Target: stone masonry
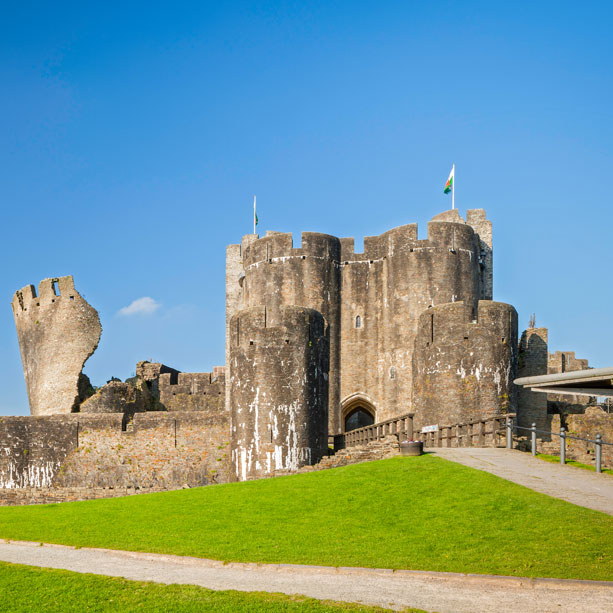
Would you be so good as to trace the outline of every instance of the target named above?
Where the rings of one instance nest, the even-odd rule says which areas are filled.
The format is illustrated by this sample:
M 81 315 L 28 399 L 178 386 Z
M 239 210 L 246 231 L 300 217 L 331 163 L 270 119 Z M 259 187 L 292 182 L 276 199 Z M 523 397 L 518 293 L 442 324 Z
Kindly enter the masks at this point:
M 12 305 L 17 331 L 30 407 L 31 415 L 47 415 L 73 412 L 84 397 L 83 387 L 88 388 L 88 382 L 84 383 L 81 375 L 85 362 L 94 352 L 100 339 L 101 327 L 97 311 L 88 304 L 75 289 L 72 276 L 41 280 L 38 289 L 38 296 L 33 285 L 29 285 L 16 292 L 12 301 Z
M 424 382 L 415 378 L 414 347 L 422 314 L 432 307 L 463 302 L 469 310 L 477 309 L 479 300 L 492 300 L 492 225 L 482 210 L 467 211 L 468 224 L 455 209 L 436 216 L 428 225 L 428 239 L 418 240 L 416 223 L 395 228 L 379 236 L 364 238 L 364 253 L 354 253 L 353 239 L 303 232 L 301 248 L 294 248 L 291 234 L 270 232 L 260 239 L 257 235 L 246 235 L 241 244 L 230 246 L 227 251 L 226 311 L 227 321 L 241 309 L 258 306 L 275 307 L 283 305 L 310 308 L 321 313 L 329 325 L 330 347 L 329 404 L 329 434 L 344 432 L 345 420 L 352 411 L 361 407 L 378 422 L 406 412 L 421 401 L 417 396 Z M 488 410 L 515 410 L 514 394 L 503 392 Z M 494 337 L 507 337 L 506 371 L 513 372 L 510 360 L 515 359 L 514 349 L 510 350 L 517 330 L 508 330 Z M 438 408 L 440 419 L 447 421 L 445 412 L 458 410 L 459 396 L 455 396 L 451 405 Z M 492 368 L 490 353 L 483 367 Z M 231 410 L 231 398 L 227 393 L 227 411 Z M 488 320 L 481 330 L 494 323 Z
M 480 300 L 476 310 L 462 302 L 458 302 L 432 307 L 421 315 L 419 329 L 416 338 L 413 364 L 414 372 L 414 400 L 413 409 L 416 415 L 416 427 L 432 424 L 441 424 L 441 409 L 445 411 L 446 418 L 451 423 L 465 423 L 472 420 L 504 414 L 516 405 L 514 384 L 517 344 L 517 313 L 512 306 L 498 302 Z
M 417 433 L 421 426 L 473 422 L 517 411 L 519 424 L 549 428 L 563 423 L 579 432 L 610 426 L 610 415 L 586 410 L 581 398 L 569 402 L 514 387 L 513 378 L 587 367 L 570 352 L 547 353 L 547 328 L 530 328 L 518 343 L 517 314 L 513 306 L 493 301 L 493 252 L 492 225 L 481 208 L 461 216 L 457 210 L 444 211 L 428 223 L 427 238 L 419 240 L 417 224 L 404 225 L 365 239 L 363 253 L 355 253 L 354 239 L 304 232 L 297 248 L 290 233 L 249 234 L 226 250 L 226 364 L 208 373 L 185 373 L 158 362 L 138 362 L 135 376 L 123 382 L 114 379 L 95 391 L 81 370 L 99 343 L 101 328 L 97 312 L 76 292 L 72 277 L 48 279 L 15 292 L 12 303 L 32 416 L 0 418 L 0 504 L 107 496 L 252 479 L 358 461 L 390 453 L 390 441 L 327 460 L 329 438 L 359 424 L 380 422 L 413 413 Z
M 236 477 L 240 480 L 263 476 L 278 470 L 294 471 L 303 466 L 317 463 L 327 450 L 328 442 L 327 396 L 328 392 L 329 346 L 327 325 L 320 313 L 308 308 L 282 306 L 277 308 L 255 307 L 238 312 L 232 319 L 230 326 L 230 395 L 232 410 L 232 462 Z

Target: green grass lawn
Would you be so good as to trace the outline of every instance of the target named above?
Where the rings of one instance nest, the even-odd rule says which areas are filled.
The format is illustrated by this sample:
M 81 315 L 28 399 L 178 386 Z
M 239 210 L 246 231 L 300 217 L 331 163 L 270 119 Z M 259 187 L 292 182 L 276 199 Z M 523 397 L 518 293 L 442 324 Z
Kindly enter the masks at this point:
M 591 465 L 585 464 L 577 461 L 566 459 L 566 465 L 572 466 L 596 472 L 596 467 Z M 537 458 L 548 462 L 560 464 L 560 457 L 555 455 L 543 454 L 537 453 L 536 456 Z M 606 474 L 613 475 L 613 470 L 609 469 L 602 469 L 602 472 Z
M 386 609 L 311 599 L 306 597 L 256 592 L 216 591 L 189 585 L 166 585 L 57 570 L 0 563 L 0 593 L 2 597 L 1 609 L 13 612 L 68 612 L 133 611 L 138 609 L 155 612 L 175 611 L 180 612 L 212 611 L 233 613 L 237 611 L 250 612 L 296 612 L 308 610 L 317 613 L 338 613 L 342 611 L 369 612 L 388 611 Z M 414 613 L 421 613 L 415 609 L 409 609 Z
M 397 458 L 287 477 L 120 498 L 38 506 L 0 508 L 0 538 L 197 556 L 229 561 L 273 562 L 342 566 L 358 566 L 528 576 L 613 580 L 613 518 L 533 491 L 486 473 L 428 455 L 412 458 Z

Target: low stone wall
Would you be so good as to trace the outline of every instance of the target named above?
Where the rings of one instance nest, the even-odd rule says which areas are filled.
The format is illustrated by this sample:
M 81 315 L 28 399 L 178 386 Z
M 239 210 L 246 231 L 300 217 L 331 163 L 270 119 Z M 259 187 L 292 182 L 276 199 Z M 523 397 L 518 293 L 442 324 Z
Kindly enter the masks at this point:
M 66 488 L 169 489 L 185 486 L 191 487 L 229 481 L 229 420 L 225 412 L 215 416 L 194 411 L 137 413 L 131 423 L 125 424 L 123 413 L 103 414 L 78 414 L 42 417 L 9 417 L 0 419 L 0 490 L 35 488 Z
M 548 427 L 552 433 L 560 433 L 560 425 L 565 427 L 567 435 L 588 439 L 595 440 L 597 434 L 601 434 L 603 442 L 613 443 L 613 414 L 609 414 L 599 407 L 588 407 L 583 414 L 553 415 L 548 415 Z M 567 459 L 581 462 L 590 465 L 595 465 L 595 444 L 567 438 L 566 451 Z M 539 435 L 537 443 L 537 452 L 559 455 L 560 449 L 559 436 L 543 437 Z M 602 468 L 613 468 L 613 445 L 602 445 Z
M 0 506 L 16 506 L 25 505 L 46 504 L 126 496 L 130 495 L 150 493 L 169 490 L 162 488 L 137 489 L 131 488 L 59 488 L 53 487 L 51 488 L 36 488 L 0 489 Z

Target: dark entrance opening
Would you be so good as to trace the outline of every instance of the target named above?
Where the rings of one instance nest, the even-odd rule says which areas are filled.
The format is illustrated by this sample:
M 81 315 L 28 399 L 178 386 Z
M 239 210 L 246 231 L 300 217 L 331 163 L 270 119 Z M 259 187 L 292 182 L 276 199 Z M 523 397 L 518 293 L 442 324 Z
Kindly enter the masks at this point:
M 345 418 L 345 432 L 348 432 L 352 430 L 374 424 L 374 417 L 368 409 L 358 406 L 347 414 Z

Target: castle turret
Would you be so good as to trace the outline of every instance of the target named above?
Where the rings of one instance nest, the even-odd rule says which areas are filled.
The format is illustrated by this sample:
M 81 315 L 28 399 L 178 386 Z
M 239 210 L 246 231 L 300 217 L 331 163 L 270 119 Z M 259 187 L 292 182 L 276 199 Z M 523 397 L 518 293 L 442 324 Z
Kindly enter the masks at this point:
M 337 431 L 340 401 L 340 271 L 339 267 L 340 245 L 338 238 L 320 233 L 303 233 L 301 248 L 293 248 L 292 234 L 271 232 L 264 237 L 250 242 L 242 248 L 243 270 L 237 279 L 228 279 L 227 284 L 240 284 L 242 288 L 241 304 L 243 308 L 262 306 L 273 308 L 281 306 L 297 306 L 313 309 L 322 314 L 329 326 L 330 353 L 329 400 L 330 431 Z
M 47 415 L 70 412 L 78 407 L 79 402 L 85 398 L 89 380 L 81 373 L 85 362 L 95 351 L 101 335 L 101 327 L 98 314 L 75 289 L 72 276 L 46 279 L 40 282 L 37 294 L 33 285 L 26 286 L 14 294 L 12 304 L 27 388 L 31 415 Z
M 308 308 L 280 306 L 275 308 L 254 307 L 238 312 L 230 321 L 229 389 L 231 412 L 232 463 L 237 479 L 242 480 L 263 476 L 277 470 L 295 470 L 304 465 L 317 463 L 327 449 L 329 345 L 326 322 L 320 313 Z
M 417 426 L 436 424 L 442 425 L 456 423 L 514 412 L 516 408 L 515 388 L 513 381 L 516 375 L 517 314 L 514 308 L 507 304 L 489 301 L 479 301 L 477 309 L 462 302 L 435 306 L 421 314 L 416 338 L 413 360 L 414 411 Z

